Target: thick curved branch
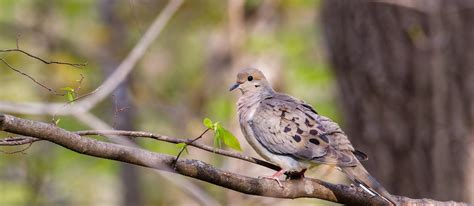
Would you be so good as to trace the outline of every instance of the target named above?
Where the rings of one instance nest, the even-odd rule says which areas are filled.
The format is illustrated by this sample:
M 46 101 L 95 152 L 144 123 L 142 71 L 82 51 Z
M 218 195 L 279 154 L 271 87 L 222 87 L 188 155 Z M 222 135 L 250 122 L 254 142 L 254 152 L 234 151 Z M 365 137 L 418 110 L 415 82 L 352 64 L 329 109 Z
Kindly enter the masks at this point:
M 69 149 L 82 154 L 103 158 L 125 162 L 141 166 L 163 170 L 180 174 L 191 177 L 240 192 L 253 195 L 283 198 L 299 198 L 304 197 L 313 198 L 317 198 L 339 203 L 351 205 L 386 205 L 387 203 L 377 196 L 373 197 L 369 197 L 367 193 L 352 187 L 343 185 L 336 185 L 324 182 L 319 180 L 307 178 L 296 180 L 282 181 L 283 187 L 281 187 L 274 181 L 266 179 L 260 179 L 248 177 L 218 169 L 202 161 L 189 159 L 181 159 L 176 162 L 176 169 L 172 171 L 171 166 L 175 157 L 130 147 L 104 142 L 82 137 L 79 135 L 60 128 L 52 124 L 17 118 L 9 115 L 0 115 L 0 130 L 20 135 L 33 137 L 50 141 Z M 403 205 L 447 204 L 454 205 L 468 205 L 464 203 L 446 202 L 439 202 L 427 199 L 417 200 L 404 197 L 394 197 Z
M 110 135 L 117 136 L 122 136 L 138 138 L 139 137 L 149 138 L 157 140 L 176 144 L 181 143 L 185 143 L 191 146 L 210 152 L 221 155 L 238 159 L 245 161 L 263 166 L 273 170 L 278 171 L 282 168 L 269 162 L 256 158 L 247 156 L 240 153 L 235 152 L 221 149 L 213 147 L 200 143 L 196 142 L 191 139 L 185 139 L 173 137 L 141 131 L 135 131 L 113 130 L 87 130 L 85 131 L 80 131 L 72 132 L 80 136 L 93 135 L 97 135 L 106 136 Z M 19 137 L 13 137 L 0 139 L 0 146 L 8 146 L 29 144 L 40 140 L 42 140 L 38 138 L 21 136 Z

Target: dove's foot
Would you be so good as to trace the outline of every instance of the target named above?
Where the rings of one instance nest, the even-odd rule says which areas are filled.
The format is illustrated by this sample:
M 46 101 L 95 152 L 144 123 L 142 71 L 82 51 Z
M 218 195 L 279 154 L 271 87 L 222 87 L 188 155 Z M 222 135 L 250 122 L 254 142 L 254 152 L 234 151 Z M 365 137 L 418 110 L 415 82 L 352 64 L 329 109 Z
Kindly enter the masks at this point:
M 278 184 L 280 187 L 284 187 L 283 186 L 280 181 L 278 177 L 268 176 L 262 176 L 264 177 L 259 177 L 261 178 L 275 180 Z
M 262 177 L 262 176 L 258 178 L 261 178 L 269 179 L 277 181 L 277 182 L 280 187 L 284 187 L 283 186 L 280 181 L 279 178 L 280 176 L 286 172 L 286 170 L 282 170 L 284 169 L 281 170 L 270 176 L 264 176 Z

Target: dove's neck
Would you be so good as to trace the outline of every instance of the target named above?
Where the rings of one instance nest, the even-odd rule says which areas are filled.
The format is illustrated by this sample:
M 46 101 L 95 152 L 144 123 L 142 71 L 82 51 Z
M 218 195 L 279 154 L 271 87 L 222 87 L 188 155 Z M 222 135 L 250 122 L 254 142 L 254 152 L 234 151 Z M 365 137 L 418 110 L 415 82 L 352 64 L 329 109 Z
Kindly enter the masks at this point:
M 246 91 L 239 99 L 238 104 L 241 105 L 241 104 L 244 105 L 248 106 L 256 104 L 262 100 L 275 95 L 275 91 L 272 89 L 270 90 L 251 91 Z
M 275 95 L 275 91 L 272 89 L 273 90 L 257 91 L 248 91 L 243 94 L 239 99 L 237 104 L 239 116 L 241 120 L 248 120 L 252 118 L 253 114 L 257 107 L 259 102 L 267 98 L 271 97 Z

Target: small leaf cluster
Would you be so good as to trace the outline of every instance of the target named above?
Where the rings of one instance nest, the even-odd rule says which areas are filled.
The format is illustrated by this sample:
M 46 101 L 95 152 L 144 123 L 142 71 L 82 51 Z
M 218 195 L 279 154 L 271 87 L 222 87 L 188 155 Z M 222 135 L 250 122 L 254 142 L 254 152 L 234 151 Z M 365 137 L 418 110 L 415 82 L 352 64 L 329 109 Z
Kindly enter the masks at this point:
M 214 146 L 220 148 L 222 147 L 222 143 L 231 148 L 238 151 L 242 151 L 241 150 L 240 144 L 237 138 L 230 132 L 226 129 L 218 122 L 214 122 L 208 118 L 203 119 L 203 124 L 208 128 L 214 131 Z
M 69 87 L 65 87 L 60 89 L 66 92 L 65 95 L 68 101 L 70 102 L 74 101 L 75 97 L 75 92 L 74 88 Z

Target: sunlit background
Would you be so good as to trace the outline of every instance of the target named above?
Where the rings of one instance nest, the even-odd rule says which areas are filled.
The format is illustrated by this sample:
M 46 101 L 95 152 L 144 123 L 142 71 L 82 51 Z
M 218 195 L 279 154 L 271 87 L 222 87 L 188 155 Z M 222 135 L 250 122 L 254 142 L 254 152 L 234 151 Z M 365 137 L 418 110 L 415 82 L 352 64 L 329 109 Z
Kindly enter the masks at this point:
M 235 104 L 240 92 L 227 92 L 239 70 L 246 67 L 257 67 L 265 73 L 276 90 L 299 98 L 313 105 L 319 113 L 330 118 L 344 126 L 344 116 L 334 71 L 331 67 L 321 19 L 322 2 L 315 0 L 232 0 L 228 1 L 210 0 L 187 0 L 175 13 L 156 40 L 140 60 L 126 81 L 112 96 L 95 107 L 92 112 L 111 126 L 123 129 L 147 131 L 182 138 L 194 138 L 205 130 L 202 121 L 205 116 L 220 122 L 238 138 L 245 154 L 258 157 L 242 136 L 238 124 Z M 128 54 L 168 2 L 163 0 L 74 0 L 66 1 L 44 0 L 0 0 L 0 49 L 19 48 L 48 60 L 88 64 L 82 68 L 43 63 L 19 53 L 0 53 L 0 57 L 13 66 L 50 88 L 61 91 L 65 88 L 79 88 L 78 95 L 90 93 L 97 88 Z M 251 196 L 178 175 L 139 167 L 127 167 L 117 162 L 81 155 L 47 142 L 37 142 L 22 153 L 6 154 L 26 147 L 0 147 L 0 205 L 94 205 L 98 206 L 117 205 L 158 205 L 336 205 L 328 202 L 314 199 L 289 200 Z M 67 102 L 67 98 L 53 94 L 26 77 L 0 63 L 0 100 L 11 102 Z M 269 175 L 274 172 L 260 166 L 190 148 L 184 157 L 203 160 L 221 169 L 253 177 Z M 339 171 L 323 166 L 309 172 L 309 176 L 335 183 L 350 184 Z M 175 155 L 179 152 L 175 145 L 151 140 L 137 139 L 142 148 L 157 152 Z M 71 131 L 92 129 L 69 116 L 59 116 L 59 126 Z M 414 38 L 423 38 L 424 34 L 422 25 L 407 32 Z M 20 115 L 22 117 L 51 123 L 52 116 Z M 212 133 L 198 141 L 213 146 Z M 380 168 L 379 177 L 385 174 L 383 170 L 397 170 L 390 161 L 391 168 Z M 386 184 L 395 184 L 398 177 L 393 176 Z M 197 192 L 191 193 L 185 188 L 192 188 Z M 375 142 L 364 147 L 376 147 Z M 427 194 L 425 198 L 436 198 Z
M 207 1 L 185 1 L 168 23 L 159 37 L 153 44 L 130 75 L 126 91 L 132 100 L 126 104 L 119 99 L 103 102 L 92 111 L 112 126 L 115 117 L 127 112 L 133 112 L 132 129 L 185 138 L 197 137 L 205 128 L 201 123 L 203 118 L 208 117 L 225 125 L 238 137 L 246 154 L 257 156 L 245 141 L 238 127 L 235 104 L 239 94 L 228 92 L 228 88 L 235 80 L 236 73 L 243 67 L 256 67 L 262 69 L 278 90 L 298 97 L 314 105 L 321 114 L 340 120 L 335 102 L 333 78 L 324 56 L 318 19 L 319 1 Z M 82 69 L 60 65 L 47 65 L 26 56 L 15 53 L 1 54 L 10 64 L 50 87 L 59 90 L 65 87 L 77 88 L 81 73 L 84 77 L 79 93 L 84 94 L 93 91 L 126 56 L 167 2 L 146 0 L 114 1 L 4 1 L 0 2 L 1 48 L 16 48 L 16 38 L 20 48 L 49 60 L 79 63 L 87 62 L 87 66 Z M 121 166 L 118 162 L 83 156 L 46 142 L 38 142 L 21 154 L 0 154 L 0 205 L 121 205 L 127 185 L 120 174 Z M 164 172 L 157 174 L 141 167 L 133 181 L 138 181 L 139 197 L 144 205 L 196 205 L 203 204 L 171 181 L 160 176 L 179 176 Z M 66 97 L 53 95 L 27 78 L 16 73 L 2 65 L 0 79 L 0 99 L 17 102 L 42 101 L 67 101 Z M 284 200 L 249 196 L 198 181 L 191 182 L 220 204 L 231 205 L 276 204 L 281 205 L 321 202 L 316 200 Z M 211 154 L 191 148 L 188 156 L 204 160 L 220 168 L 253 177 L 273 174 L 271 170 L 240 161 Z M 153 151 L 176 155 L 178 150 L 173 144 L 140 139 L 140 145 Z M 70 117 L 60 117 L 59 126 L 71 130 L 91 129 Z M 201 142 L 213 145 L 212 135 L 207 135 Z M 30 118 L 51 121 L 51 116 L 35 116 Z M 15 151 L 22 147 L 11 148 L 1 147 L 5 151 Z M 115 112 L 116 108 L 132 107 L 134 108 Z

